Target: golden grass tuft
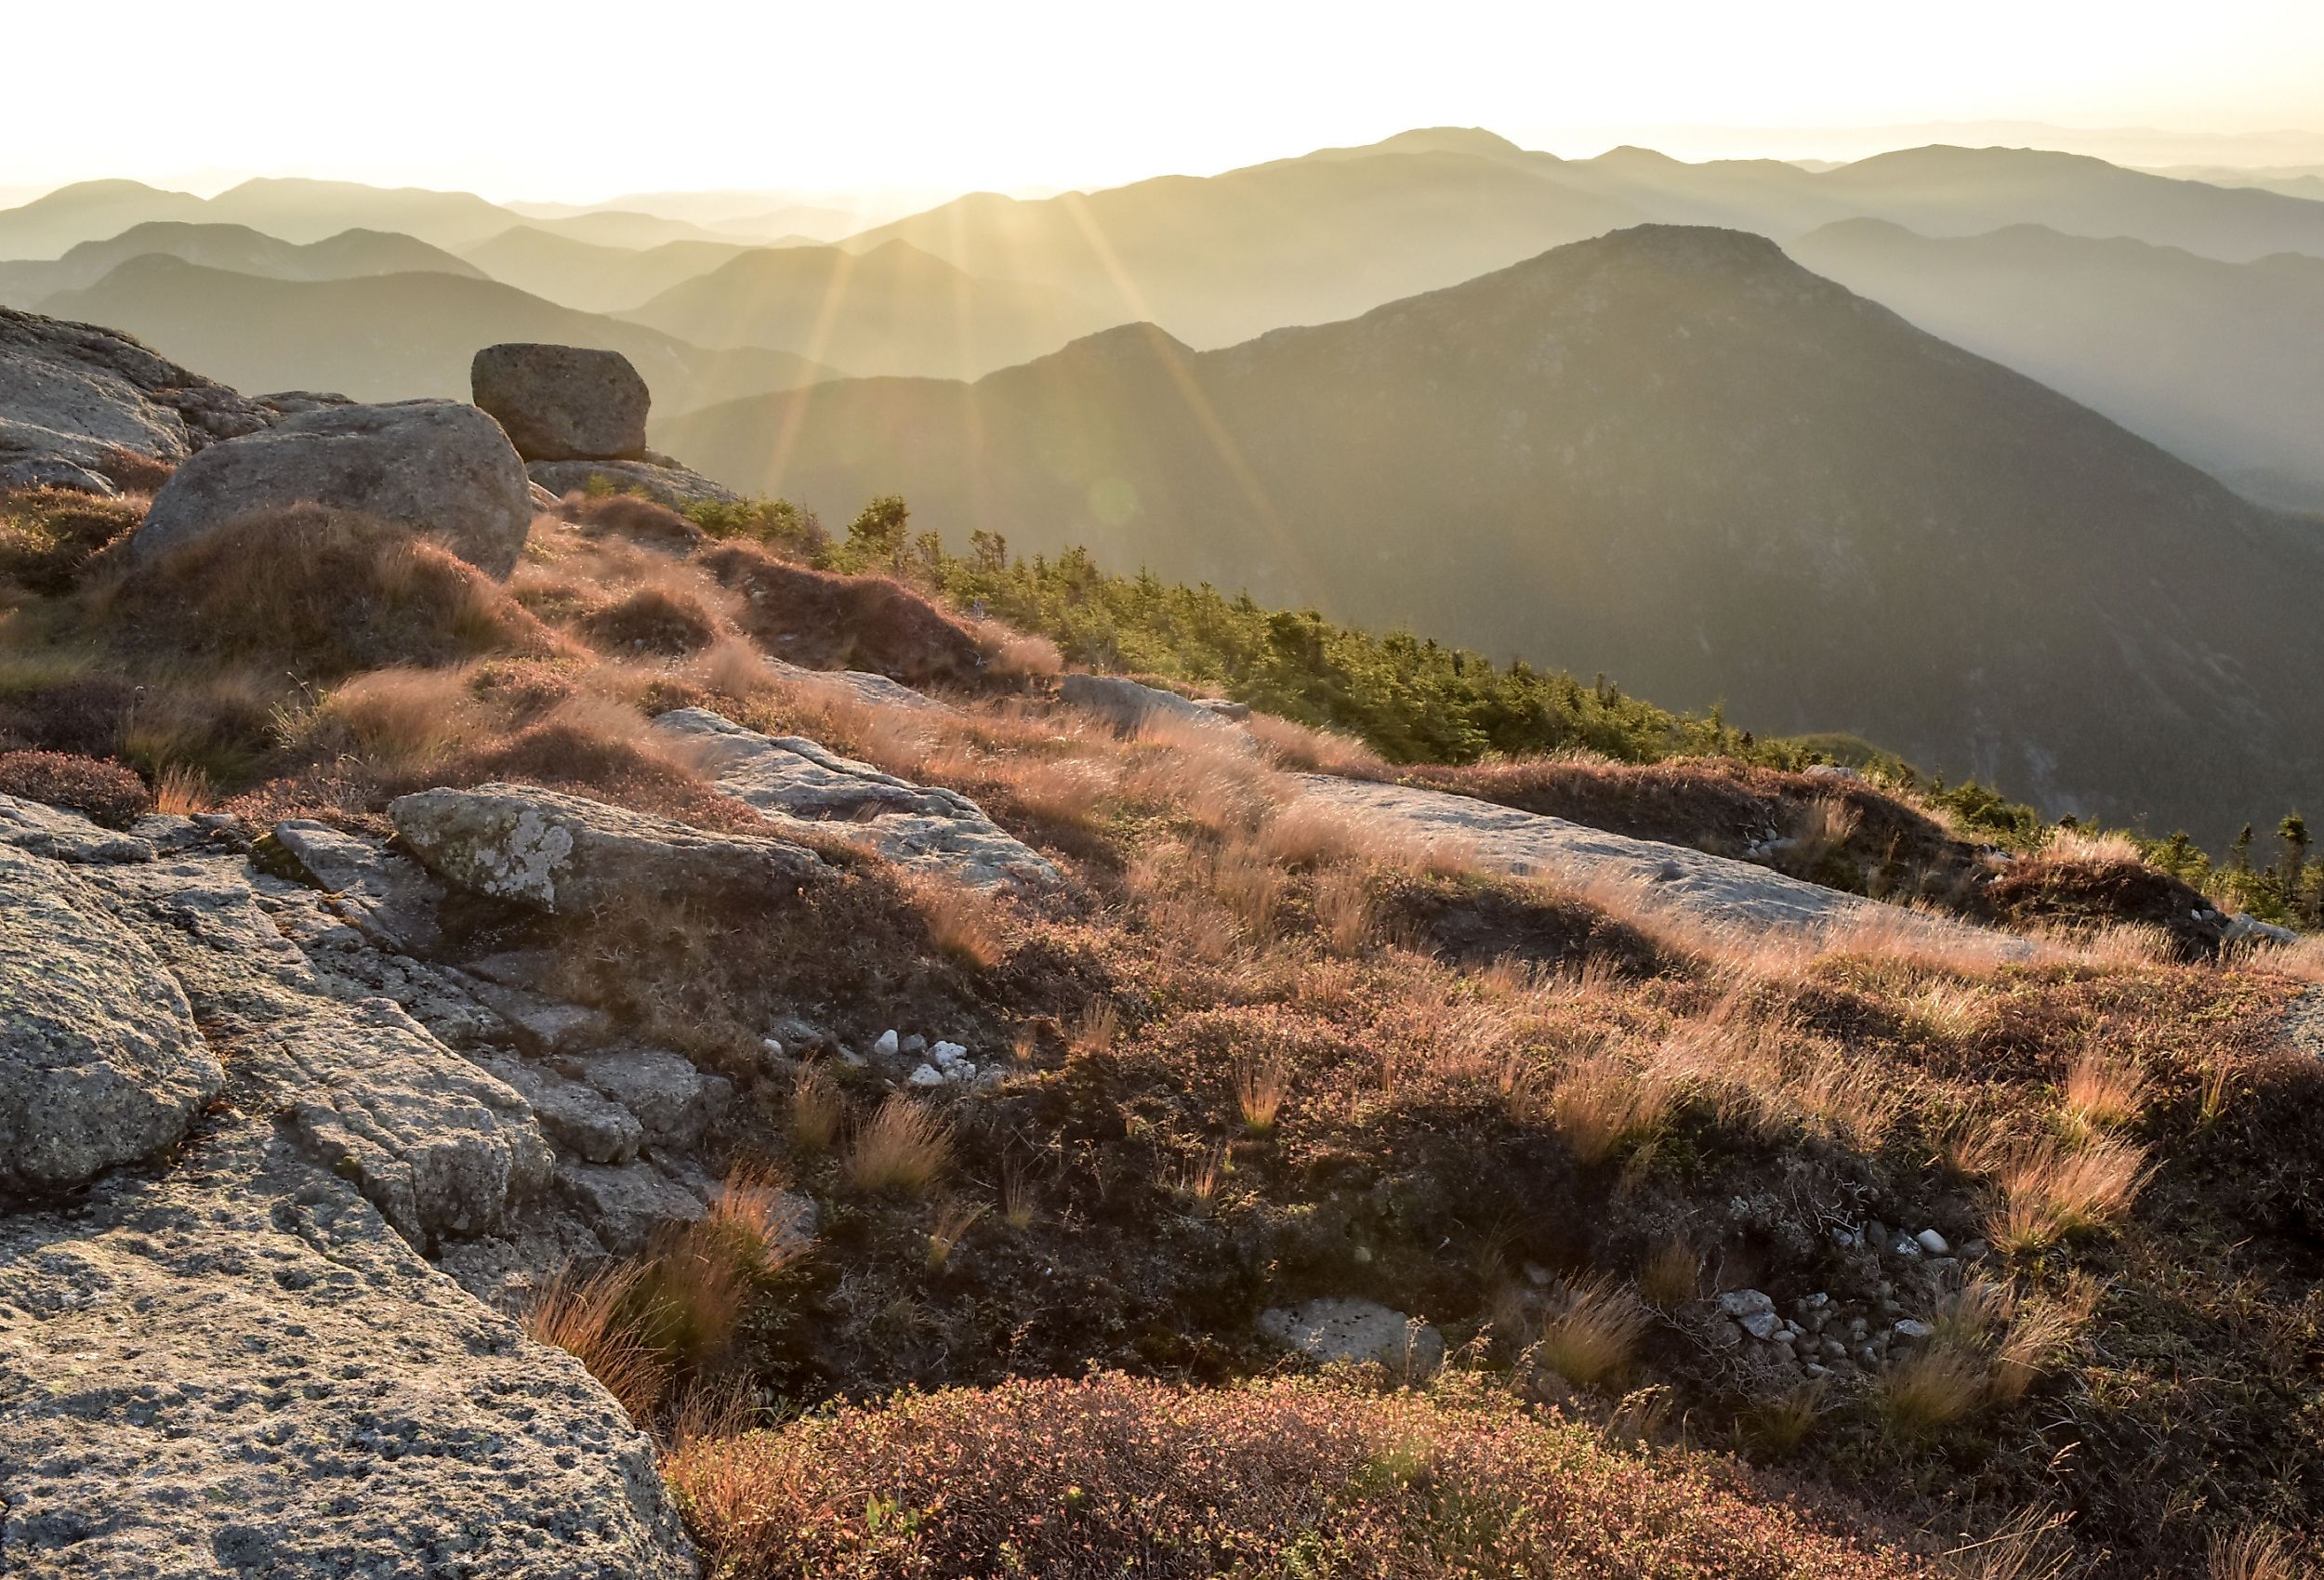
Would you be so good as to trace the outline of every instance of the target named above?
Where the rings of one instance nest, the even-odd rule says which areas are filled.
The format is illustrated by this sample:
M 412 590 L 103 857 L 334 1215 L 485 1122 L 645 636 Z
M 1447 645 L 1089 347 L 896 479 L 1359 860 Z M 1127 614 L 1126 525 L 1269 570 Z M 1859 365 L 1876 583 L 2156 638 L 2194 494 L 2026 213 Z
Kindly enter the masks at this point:
M 172 763 L 162 769 L 153 786 L 152 810 L 159 815 L 187 816 L 212 810 L 217 804 L 216 793 L 207 775 L 202 769 L 184 763 Z
M 853 1188 L 870 1193 L 921 1194 L 947 1169 L 951 1162 L 952 1136 L 951 1126 L 924 1103 L 897 1093 L 887 1099 L 874 1114 L 860 1126 L 841 1166 L 844 1176 Z
M 812 1064 L 801 1067 L 794 1080 L 790 1099 L 787 1128 L 792 1146 L 808 1154 L 818 1154 L 828 1151 L 837 1139 L 845 1113 L 844 1100 L 837 1080 L 824 1065 Z
M 987 1214 L 988 1206 L 982 1203 L 967 1203 L 955 1199 L 942 1204 L 927 1238 L 926 1265 L 931 1272 L 944 1271 L 949 1264 L 953 1255 L 971 1228 Z
M 669 1379 L 666 1368 L 650 1345 L 631 1308 L 642 1270 L 632 1264 L 612 1264 L 582 1277 L 567 1267 L 540 1288 L 520 1323 L 528 1337 L 573 1353 L 640 1428 L 649 1428 Z
M 1895 1435 L 1912 1440 L 1929 1436 L 1970 1415 L 1986 1398 L 1986 1373 L 1976 1358 L 1947 1346 L 1933 1344 L 1900 1358 L 1891 1358 L 1877 1377 L 1873 1392 L 1884 1423 Z
M 1102 1054 L 1111 1050 L 1119 1035 L 1121 1023 L 1118 1008 L 1109 1000 L 1092 998 L 1085 1003 L 1069 1029 L 1067 1039 L 1070 1049 L 1076 1055 L 1087 1056 Z
M 2281 1534 L 2262 1529 L 2212 1537 L 2207 1557 L 2207 1580 L 2302 1580 L 2314 1573 L 2300 1562 L 2286 1538 Z
M 1600 1388 L 1618 1381 L 1628 1370 L 1649 1321 L 1649 1312 L 1634 1293 L 1604 1274 L 1567 1283 L 1561 1290 L 1542 1329 L 1538 1350 L 1540 1361 L 1573 1385 L 1587 1389 Z
M 2133 1124 L 2143 1111 L 2150 1084 L 2145 1072 L 2132 1060 L 2094 1046 L 2083 1048 L 2070 1067 L 2060 1092 L 2065 1111 L 2076 1127 L 2086 1135 Z
M 977 970 L 988 970 L 1001 964 L 1008 952 L 997 898 L 944 877 L 922 874 L 906 884 L 908 897 L 927 928 L 931 942 L 946 957 Z
M 1696 1297 L 1699 1291 L 1701 1258 L 1694 1249 L 1683 1242 L 1674 1240 L 1662 1243 L 1644 1260 L 1636 1282 L 1642 1297 L 1659 1307 L 1674 1307 Z
M 1628 1143 L 1646 1139 L 1660 1130 L 1678 1099 L 1676 1085 L 1656 1073 L 1635 1070 L 1618 1053 L 1603 1050 L 1575 1062 L 1558 1077 L 1548 1097 L 1548 1113 L 1552 1125 L 1581 1164 L 1589 1166 L 1604 1161 Z
M 1246 1131 L 1254 1136 L 1263 1136 L 1273 1131 L 1292 1083 L 1288 1060 L 1278 1051 L 1261 1059 L 1246 1059 L 1237 1068 L 1234 1083 L 1236 1104 Z
M 2124 1218 L 2153 1172 L 2145 1148 L 2115 1139 L 2097 1139 L 2073 1150 L 2048 1139 L 2007 1151 L 1992 1172 L 2002 1199 L 1986 1221 L 1987 1237 L 1997 1246 L 2018 1255 L 2041 1250 L 2065 1239 L 2111 1227 Z

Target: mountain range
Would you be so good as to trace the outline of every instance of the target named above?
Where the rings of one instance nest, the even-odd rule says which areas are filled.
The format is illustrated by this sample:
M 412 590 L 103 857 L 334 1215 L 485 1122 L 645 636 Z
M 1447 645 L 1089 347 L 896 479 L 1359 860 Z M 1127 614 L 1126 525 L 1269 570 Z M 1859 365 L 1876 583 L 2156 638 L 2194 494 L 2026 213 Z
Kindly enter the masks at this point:
M 1079 336 L 1119 321 L 1058 289 L 975 277 L 900 240 L 890 240 L 862 252 L 824 245 L 749 250 L 695 278 L 674 284 L 624 316 L 705 346 L 777 346 L 863 374 L 900 373 L 968 378 L 1056 349 Z
M 1973 234 L 2028 222 L 2080 235 L 2124 236 L 2238 262 L 2289 250 L 2324 257 L 2324 204 L 2258 189 L 2231 189 L 2149 175 L 2083 157 L 2026 150 L 1930 147 L 1884 154 L 1819 172 L 1769 160 L 1685 164 L 1645 150 L 1621 149 L 1584 161 L 1529 151 L 1481 129 L 1439 128 L 1197 178 L 1180 176 L 1030 202 L 976 193 L 852 239 L 852 246 L 901 238 L 974 274 L 1051 284 L 1125 319 L 1152 322 L 1196 347 L 1226 345 L 1285 324 L 1341 319 L 1392 299 L 1459 282 L 1559 244 L 1644 222 L 1727 225 L 1785 241 L 1840 219 L 1879 217 L 1933 236 Z
M 289 280 L 328 280 L 402 272 L 434 272 L 484 279 L 486 271 L 474 264 L 403 234 L 355 229 L 305 245 L 284 242 L 246 226 L 181 221 L 149 221 L 106 240 L 79 244 L 55 261 L 0 262 L 0 303 L 26 308 L 54 293 L 91 286 L 126 260 L 163 254 L 208 268 L 264 278 Z
M 319 282 L 271 280 L 201 267 L 173 257 L 149 254 L 117 267 L 93 286 L 47 297 L 41 311 L 127 331 L 178 362 L 247 390 L 326 389 L 365 400 L 469 396 L 470 361 L 479 347 L 510 339 L 616 349 L 630 358 L 653 392 L 656 422 L 690 408 L 831 376 L 834 371 L 778 349 L 704 349 L 650 328 L 564 308 L 489 280 L 442 273 L 407 273 Z
M 2287 253 L 2237 264 L 2123 238 L 2098 240 L 2023 225 L 1975 237 L 1931 239 L 1882 221 L 1857 219 L 1824 227 L 1791 243 L 1787 250 L 1805 267 L 1896 309 L 1922 328 L 2049 384 L 2262 499 L 2291 507 L 2324 511 L 2324 257 Z
M 1024 552 L 1088 545 L 1103 563 L 1239 587 L 1376 625 L 1401 624 L 1499 655 L 1613 675 L 1668 705 L 1724 704 L 1737 721 L 1770 732 L 1851 729 L 1950 776 L 1974 775 L 2050 810 L 2225 836 L 2228 808 L 2291 803 L 2324 769 L 2324 697 L 2310 681 L 2324 655 L 2324 548 L 2312 526 L 2256 506 L 2105 417 L 1799 267 L 1770 241 L 1728 230 L 1647 226 L 1563 247 L 1503 270 L 1325 326 L 1280 329 L 1233 348 L 1200 352 L 1150 324 L 1115 329 L 971 384 L 927 379 L 850 379 L 711 408 L 667 424 L 667 444 L 712 475 L 843 515 L 870 495 L 898 492 L 950 539 L 990 528 Z

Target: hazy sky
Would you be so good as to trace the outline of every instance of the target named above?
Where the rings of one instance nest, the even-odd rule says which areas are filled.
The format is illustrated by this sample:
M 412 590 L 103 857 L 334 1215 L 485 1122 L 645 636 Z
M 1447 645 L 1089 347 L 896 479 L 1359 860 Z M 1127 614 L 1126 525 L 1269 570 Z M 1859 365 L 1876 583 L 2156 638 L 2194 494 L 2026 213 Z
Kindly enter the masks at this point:
M 1961 0 L 1910 7 L 1874 0 L 1660 0 L 1660 4 L 1276 4 L 1267 0 L 1174 0 L 1155 4 L 664 0 L 512 5 L 492 0 L 399 0 L 394 6 L 250 0 L 225 7 L 145 0 L 0 0 L 8 65 L 0 189 L 40 188 L 95 176 L 125 176 L 208 191 L 249 174 L 297 174 L 480 190 L 491 196 L 590 200 L 643 188 L 1007 189 L 1106 184 L 1168 171 L 1198 173 L 1432 124 L 1486 125 L 1533 146 L 1578 155 L 1645 137 L 1682 155 L 1736 151 L 1732 127 L 1793 127 L 1767 152 L 1801 157 L 1823 127 L 1836 154 L 1861 152 L 1838 129 L 1991 119 L 2235 132 L 2324 127 L 2324 0 Z

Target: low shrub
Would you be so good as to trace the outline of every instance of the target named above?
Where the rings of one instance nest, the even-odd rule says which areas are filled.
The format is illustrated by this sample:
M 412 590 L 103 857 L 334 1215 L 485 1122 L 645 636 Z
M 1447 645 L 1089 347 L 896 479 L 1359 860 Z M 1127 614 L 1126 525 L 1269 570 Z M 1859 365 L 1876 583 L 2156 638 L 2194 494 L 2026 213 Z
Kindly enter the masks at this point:
M 705 541 L 706 533 L 679 512 L 647 498 L 630 494 L 592 495 L 577 492 L 565 495 L 556 512 L 592 533 L 612 533 L 652 546 L 686 553 Z
M 774 655 L 810 668 L 852 668 L 877 672 L 913 685 L 971 678 L 984 668 L 984 656 L 972 629 L 901 583 L 880 576 L 839 574 L 789 563 L 752 545 L 726 544 L 700 557 L 702 566 L 746 600 L 745 622 L 750 635 Z
M 42 488 L 0 494 L 0 578 L 43 595 L 61 594 L 73 586 L 99 552 L 135 528 L 143 516 L 143 501 L 108 498 L 69 490 Z
M 0 793 L 77 811 L 99 823 L 118 828 L 126 826 L 148 810 L 152 799 L 141 778 L 122 765 L 71 754 L 46 751 L 0 752 Z
M 650 585 L 634 589 L 612 603 L 581 616 L 575 629 L 597 649 L 617 654 L 645 653 L 680 657 L 710 646 L 720 634 L 715 614 L 698 599 L 680 587 Z
M 545 654 L 556 649 L 553 635 L 480 570 L 403 527 L 351 512 L 300 506 L 255 515 L 136 565 L 93 594 L 89 614 L 117 647 L 155 657 L 238 661 L 280 669 L 308 679 L 327 679 L 394 665 L 440 665 L 489 652 Z
M 1644 1458 L 1610 1450 L 1597 1433 L 1462 1377 L 1426 1392 L 1375 1394 L 1329 1381 L 1281 1381 L 1203 1391 L 1104 1373 L 1084 1380 L 1012 1381 L 990 1389 L 900 1395 L 877 1407 L 850 1406 L 741 1438 L 691 1442 L 667 1462 L 667 1476 L 719 1573 L 739 1580 L 842 1573 L 865 1580 L 982 1580 L 997 1574 L 1198 1580 L 1216 1575 L 1341 1575 L 1417 1580 L 1728 1576 L 1733 1580 L 1883 1580 L 1926 1573 L 1895 1549 L 1842 1539 L 1797 1505 L 1766 1496 L 1722 1462 L 1681 1454 Z

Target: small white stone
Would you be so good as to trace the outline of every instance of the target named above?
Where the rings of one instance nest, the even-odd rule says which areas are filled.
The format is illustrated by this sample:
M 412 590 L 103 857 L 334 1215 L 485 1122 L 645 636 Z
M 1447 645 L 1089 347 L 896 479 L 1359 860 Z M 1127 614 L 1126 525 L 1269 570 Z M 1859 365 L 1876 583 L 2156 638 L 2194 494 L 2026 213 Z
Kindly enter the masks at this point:
M 914 1086 L 931 1087 L 944 1085 L 947 1079 L 946 1075 L 930 1064 L 923 1063 L 916 1067 L 907 1078 L 908 1083 Z
M 1739 1318 L 1739 1325 L 1752 1337 L 1763 1340 L 1771 1339 L 1779 1330 L 1779 1320 L 1772 1310 L 1748 1313 Z
M 1528 1283 L 1537 1287 L 1547 1287 L 1553 1279 L 1550 1270 L 1533 1262 L 1527 1261 L 1523 1264 L 1522 1271 Z
M 954 1042 L 940 1040 L 929 1049 L 932 1061 L 941 1066 L 948 1066 L 963 1060 L 967 1052 L 965 1046 Z
M 762 1047 L 767 1053 L 778 1059 L 784 1057 L 786 1051 L 784 1044 L 778 1037 L 767 1036 L 762 1039 Z
M 891 1029 L 882 1033 L 873 1045 L 873 1051 L 879 1056 L 892 1058 L 898 1054 L 900 1047 L 899 1034 L 895 1030 Z
M 1933 1337 L 1935 1330 L 1928 1323 L 1913 1319 L 1907 1318 L 1896 1321 L 1892 1330 L 1897 1337 L 1918 1340 Z
M 1948 1242 L 1937 1231 L 1931 1228 L 1923 1230 L 1914 1236 L 1921 1248 L 1932 1256 L 1943 1257 L 1949 1252 Z
M 976 1080 L 978 1073 L 975 1064 L 965 1060 L 958 1060 L 943 1067 L 944 1077 L 949 1081 L 964 1085 L 972 1083 Z

